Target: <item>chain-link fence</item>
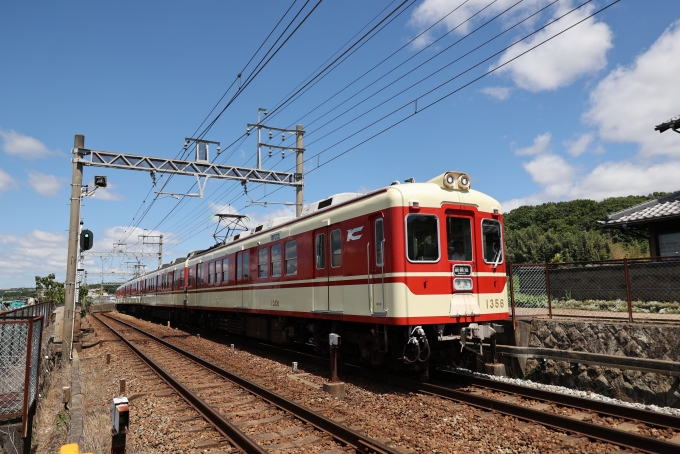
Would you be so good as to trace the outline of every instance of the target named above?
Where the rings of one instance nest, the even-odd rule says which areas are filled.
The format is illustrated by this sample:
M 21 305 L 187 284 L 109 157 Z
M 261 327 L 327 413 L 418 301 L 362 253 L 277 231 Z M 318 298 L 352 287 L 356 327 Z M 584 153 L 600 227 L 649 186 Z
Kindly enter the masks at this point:
M 657 257 L 651 258 L 585 262 L 533 264 L 510 264 L 509 277 L 513 317 L 545 315 L 550 316 L 623 318 L 632 321 L 636 319 L 675 320 L 680 322 L 680 260 L 676 257 Z
M 25 435 L 27 419 L 36 401 L 38 386 L 42 330 L 45 322 L 43 317 L 20 318 L 16 316 L 0 318 L 0 420 L 7 419 L 21 418 L 23 423 L 23 430 Z

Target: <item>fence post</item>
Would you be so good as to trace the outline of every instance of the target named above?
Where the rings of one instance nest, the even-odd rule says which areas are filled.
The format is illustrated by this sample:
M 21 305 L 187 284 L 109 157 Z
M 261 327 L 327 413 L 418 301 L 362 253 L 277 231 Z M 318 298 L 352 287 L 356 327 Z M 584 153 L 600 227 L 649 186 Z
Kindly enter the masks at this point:
M 517 328 L 515 312 L 514 292 L 513 273 L 513 264 L 509 264 L 509 273 L 510 287 L 509 285 L 510 291 L 510 297 L 511 311 L 513 323 L 513 331 L 516 331 Z
M 553 318 L 552 309 L 551 299 L 550 286 L 549 269 L 549 265 L 547 261 L 545 264 L 545 276 L 546 284 L 547 298 L 549 314 L 549 318 L 551 319 Z
M 27 319 L 27 340 L 26 363 L 25 367 L 24 394 L 22 422 L 22 438 L 24 438 L 24 445 L 27 441 L 25 439 L 27 433 L 29 402 L 30 375 L 32 360 L 31 356 L 32 352 L 33 328 L 33 319 Z M 30 439 L 28 442 L 30 447 Z
M 631 323 L 633 322 L 632 307 L 631 291 L 629 273 L 628 262 L 627 258 L 623 258 L 624 266 L 624 270 L 626 290 L 627 304 L 629 316 L 629 322 Z

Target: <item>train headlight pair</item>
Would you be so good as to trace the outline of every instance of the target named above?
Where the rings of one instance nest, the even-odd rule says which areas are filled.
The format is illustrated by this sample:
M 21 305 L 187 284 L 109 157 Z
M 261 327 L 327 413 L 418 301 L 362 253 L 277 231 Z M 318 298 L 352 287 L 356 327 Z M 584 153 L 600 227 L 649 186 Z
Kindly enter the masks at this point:
M 469 175 L 459 172 L 450 171 L 444 174 L 444 179 L 443 183 L 446 188 L 460 190 L 470 190 L 470 180 Z

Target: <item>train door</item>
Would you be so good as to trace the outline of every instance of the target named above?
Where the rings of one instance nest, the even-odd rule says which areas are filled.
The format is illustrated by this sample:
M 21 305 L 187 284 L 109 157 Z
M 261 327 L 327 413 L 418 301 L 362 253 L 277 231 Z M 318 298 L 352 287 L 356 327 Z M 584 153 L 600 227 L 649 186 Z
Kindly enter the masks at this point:
M 480 311 L 477 296 L 479 289 L 478 285 L 477 264 L 480 259 L 476 246 L 479 242 L 475 237 L 473 213 L 462 210 L 447 210 L 445 233 L 446 254 L 451 271 L 452 277 L 451 289 L 452 289 L 451 311 L 450 315 L 454 316 L 473 315 L 478 315 Z
M 385 315 L 387 310 L 385 284 L 385 260 L 386 258 L 385 219 L 382 214 L 370 218 L 371 234 L 370 242 L 368 245 L 368 271 L 369 301 L 372 314 L 381 315 Z
M 330 265 L 328 259 L 328 226 L 315 231 L 314 235 L 315 253 L 315 258 L 313 294 L 313 311 L 330 311 L 330 306 L 329 291 Z
M 245 308 L 249 306 L 252 291 L 247 288 L 249 277 L 249 251 L 238 251 L 236 257 L 236 296 L 235 307 Z

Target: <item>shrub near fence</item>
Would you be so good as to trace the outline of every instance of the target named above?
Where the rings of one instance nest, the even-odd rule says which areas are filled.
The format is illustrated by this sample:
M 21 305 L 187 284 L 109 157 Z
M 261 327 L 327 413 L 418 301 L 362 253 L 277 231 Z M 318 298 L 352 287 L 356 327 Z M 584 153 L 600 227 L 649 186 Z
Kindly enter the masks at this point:
M 526 316 L 539 315 L 581 317 L 608 317 L 636 319 L 680 320 L 680 260 L 676 257 L 656 257 L 652 258 L 585 262 L 533 264 L 511 264 L 509 268 L 510 287 L 513 316 Z

